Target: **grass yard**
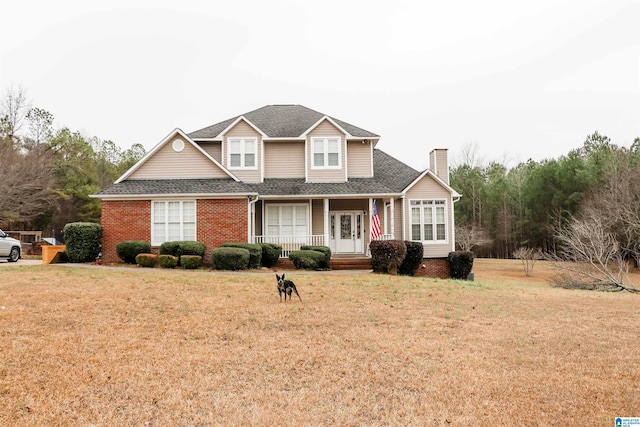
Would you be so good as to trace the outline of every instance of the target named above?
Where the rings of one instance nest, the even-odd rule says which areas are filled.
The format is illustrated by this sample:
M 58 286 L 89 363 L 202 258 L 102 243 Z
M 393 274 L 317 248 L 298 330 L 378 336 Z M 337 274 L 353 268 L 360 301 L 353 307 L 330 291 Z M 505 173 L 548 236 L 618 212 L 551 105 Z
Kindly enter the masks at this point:
M 527 279 L 517 261 L 475 260 L 475 282 L 452 281 L 367 274 L 286 272 L 296 282 L 303 301 L 279 303 L 274 273 L 228 273 L 126 269 L 114 270 L 75 268 L 62 266 L 0 267 L 0 425 L 5 426 L 357 426 L 386 425 L 453 426 L 551 425 L 613 426 L 615 416 L 640 417 L 640 294 L 561 290 L 547 286 L 548 268 L 540 261 Z

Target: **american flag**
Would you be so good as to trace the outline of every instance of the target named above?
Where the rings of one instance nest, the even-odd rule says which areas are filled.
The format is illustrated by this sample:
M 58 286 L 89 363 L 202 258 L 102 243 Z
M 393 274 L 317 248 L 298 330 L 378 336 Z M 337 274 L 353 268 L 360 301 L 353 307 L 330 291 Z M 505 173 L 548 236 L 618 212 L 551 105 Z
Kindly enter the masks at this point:
M 371 220 L 371 239 L 373 240 L 378 238 L 382 236 L 381 230 L 379 214 L 377 207 L 376 201 L 374 198 L 373 205 L 373 212 Z

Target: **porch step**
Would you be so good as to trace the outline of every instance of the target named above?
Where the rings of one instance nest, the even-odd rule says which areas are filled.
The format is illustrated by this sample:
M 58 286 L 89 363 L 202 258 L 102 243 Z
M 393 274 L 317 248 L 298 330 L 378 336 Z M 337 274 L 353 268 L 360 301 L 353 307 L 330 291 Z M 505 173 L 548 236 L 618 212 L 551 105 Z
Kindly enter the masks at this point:
M 352 257 L 348 258 L 338 258 L 332 257 L 330 262 L 330 266 L 332 270 L 372 270 L 371 258 L 365 257 L 360 257 L 356 258 Z

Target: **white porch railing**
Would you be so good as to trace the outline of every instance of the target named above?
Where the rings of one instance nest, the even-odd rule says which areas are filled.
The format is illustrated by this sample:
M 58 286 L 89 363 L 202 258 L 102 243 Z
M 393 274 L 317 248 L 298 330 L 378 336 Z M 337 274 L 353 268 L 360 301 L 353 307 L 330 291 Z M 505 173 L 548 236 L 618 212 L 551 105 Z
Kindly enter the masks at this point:
M 300 236 L 253 236 L 253 243 L 270 243 L 277 244 L 282 246 L 282 251 L 279 258 L 288 258 L 291 251 L 299 250 L 301 246 L 307 245 L 314 246 L 321 246 L 325 245 L 324 235 L 304 235 Z

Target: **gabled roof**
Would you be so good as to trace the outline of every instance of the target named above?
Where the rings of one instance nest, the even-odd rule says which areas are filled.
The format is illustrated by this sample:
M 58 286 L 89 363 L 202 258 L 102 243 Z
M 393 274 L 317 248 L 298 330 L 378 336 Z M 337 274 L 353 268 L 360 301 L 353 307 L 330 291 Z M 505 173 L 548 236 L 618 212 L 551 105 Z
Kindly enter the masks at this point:
M 354 138 L 379 138 L 379 135 L 300 105 L 268 105 L 256 110 L 237 116 L 190 133 L 189 137 L 195 140 L 204 139 L 215 139 L 220 138 L 222 133 L 241 117 L 247 120 L 261 132 L 271 138 L 300 138 L 324 118 L 328 118 Z
M 313 183 L 305 182 L 304 178 L 280 179 L 265 179 L 263 183 L 243 183 L 228 179 L 164 179 L 142 180 L 126 180 L 116 183 L 95 195 L 100 198 L 108 198 L 156 196 L 229 196 L 258 195 L 267 197 L 320 196 L 337 196 L 398 195 L 402 193 L 405 188 L 416 180 L 422 174 L 380 150 L 374 148 L 373 152 L 374 168 L 374 178 L 351 178 L 348 182 L 340 183 Z
M 212 157 L 190 138 L 181 129 L 177 128 L 170 133 L 159 143 L 142 158 L 121 176 L 115 183 L 117 184 L 125 180 L 133 174 L 138 169 L 151 158 L 151 157 L 176 136 L 179 136 L 201 153 L 205 157 L 210 160 L 213 164 L 219 168 L 234 181 L 239 181 L 239 179 L 225 167 L 215 159 Z

